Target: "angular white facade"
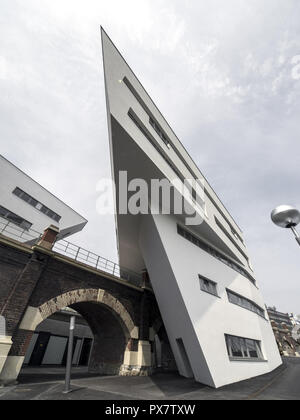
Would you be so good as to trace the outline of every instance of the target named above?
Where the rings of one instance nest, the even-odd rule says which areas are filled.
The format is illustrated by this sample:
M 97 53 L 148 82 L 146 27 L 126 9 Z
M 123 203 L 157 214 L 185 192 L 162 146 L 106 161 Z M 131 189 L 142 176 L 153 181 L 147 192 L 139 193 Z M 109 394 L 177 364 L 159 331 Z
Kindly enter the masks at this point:
M 82 230 L 88 221 L 60 200 L 27 175 L 6 159 L 0 155 L 0 233 L 4 229 L 3 233 L 13 238 L 17 236 L 20 241 L 19 233 L 24 231 L 23 238 L 24 242 L 29 241 L 31 237 L 35 237 L 35 233 L 41 233 L 52 224 L 60 229 L 59 239 L 65 238 Z
M 119 187 L 119 171 L 127 171 L 128 181 L 139 178 L 150 184 L 152 179 L 203 179 L 203 176 L 134 74 L 104 31 L 102 31 L 103 51 L 112 165 L 116 189 L 117 229 L 120 264 L 135 271 L 147 270 L 161 313 L 180 374 L 213 387 L 218 387 L 270 372 L 282 363 L 261 293 L 255 279 L 241 230 L 204 178 L 204 212 L 195 204 L 192 198 L 185 200 L 204 218 L 203 223 L 196 226 L 186 226 L 186 215 L 169 215 L 147 214 L 129 215 L 120 211 L 119 193 L 126 185 Z M 155 204 L 150 203 L 152 211 Z

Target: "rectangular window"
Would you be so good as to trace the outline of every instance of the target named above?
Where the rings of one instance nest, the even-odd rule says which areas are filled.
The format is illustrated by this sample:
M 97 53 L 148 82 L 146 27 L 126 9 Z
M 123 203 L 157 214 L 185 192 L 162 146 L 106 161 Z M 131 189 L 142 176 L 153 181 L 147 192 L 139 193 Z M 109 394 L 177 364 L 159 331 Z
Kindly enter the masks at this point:
M 19 188 L 17 186 L 13 192 L 14 196 L 15 195 L 30 205 L 50 218 L 55 221 L 58 222 L 61 220 L 61 216 L 60 216 L 53 211 L 49 209 L 49 208 L 45 206 L 37 200 Z
M 0 207 L 0 217 L 2 217 L 9 221 L 10 222 L 20 227 L 25 230 L 29 230 L 32 226 L 32 224 L 21 217 L 1 206 Z
M 204 251 L 208 253 L 212 256 L 231 268 L 242 275 L 247 278 L 256 286 L 256 282 L 252 276 L 244 269 L 236 263 L 231 260 L 222 254 L 214 248 L 203 241 L 198 237 L 191 233 L 183 227 L 178 225 L 177 228 L 178 234 L 184 238 L 200 248 Z
M 250 300 L 232 291 L 227 289 L 227 293 L 228 297 L 230 303 L 240 306 L 257 314 L 260 316 L 265 318 L 265 311 L 259 306 Z
M 199 275 L 200 283 L 201 290 L 205 292 L 213 295 L 218 297 L 217 285 L 218 284 L 214 282 L 203 277 Z
M 240 359 L 240 360 L 244 359 L 248 360 L 252 359 L 263 360 L 263 355 L 261 349 L 261 343 L 258 341 L 250 339 L 232 336 L 230 335 L 225 335 L 226 343 L 229 357 L 232 359 Z

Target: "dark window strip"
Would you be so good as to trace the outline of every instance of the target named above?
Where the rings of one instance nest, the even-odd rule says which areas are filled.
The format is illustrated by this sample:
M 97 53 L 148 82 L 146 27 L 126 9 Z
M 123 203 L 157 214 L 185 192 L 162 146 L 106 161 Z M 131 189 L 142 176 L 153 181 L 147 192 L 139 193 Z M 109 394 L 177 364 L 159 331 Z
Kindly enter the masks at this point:
M 262 317 L 265 319 L 265 311 L 258 305 L 252 301 L 228 289 L 227 288 L 227 293 L 230 304 L 231 303 L 253 312 Z
M 159 124 L 150 110 L 144 102 L 141 97 L 126 76 L 122 79 L 124 83 L 133 95 L 152 121 L 160 132 L 164 137 L 164 138 L 159 134 L 165 143 L 171 145 L 174 151 L 195 179 L 198 179 L 199 177 L 190 167 L 186 160 L 174 145 L 173 143 L 165 133 L 163 129 L 161 128 Z M 224 213 L 220 208 L 206 188 L 205 187 L 205 192 L 209 199 L 224 219 L 229 226 L 232 232 L 237 235 L 242 243 L 244 244 L 242 237 L 238 234 Z M 205 181 L 209 184 L 207 180 Z M 152 126 L 151 120 L 150 123 Z
M 46 206 L 41 203 L 36 199 L 31 196 L 19 188 L 17 186 L 13 192 L 13 194 L 41 212 L 53 220 L 57 222 L 61 221 L 61 216 L 60 216 Z
M 29 222 L 21 217 L 17 215 L 13 212 L 1 206 L 0 207 L 0 217 L 2 217 L 9 221 L 10 222 L 20 227 L 25 230 L 28 230 L 32 227 L 32 223 Z
M 177 225 L 178 234 L 188 240 L 192 243 L 211 255 L 240 274 L 247 278 L 256 286 L 256 280 L 245 270 L 237 264 L 222 254 L 211 246 L 207 244 L 191 233 L 182 227 Z

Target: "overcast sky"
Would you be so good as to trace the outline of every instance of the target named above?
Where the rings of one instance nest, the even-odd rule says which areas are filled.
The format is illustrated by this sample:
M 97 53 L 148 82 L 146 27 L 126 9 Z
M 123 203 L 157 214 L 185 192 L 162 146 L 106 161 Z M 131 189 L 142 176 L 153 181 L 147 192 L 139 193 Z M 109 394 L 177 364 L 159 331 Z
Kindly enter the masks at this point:
M 89 224 L 83 232 L 73 237 L 72 241 L 113 260 L 117 261 L 114 218 L 96 215 L 96 186 L 99 179 L 110 176 L 110 167 L 99 25 L 103 26 L 121 51 L 198 165 L 242 228 L 266 303 L 286 312 L 300 313 L 300 251 L 291 234 L 275 227 L 270 221 L 270 211 L 279 204 L 289 204 L 300 207 L 300 98 L 300 4 L 299 0 L 87 0 L 0 0 L 0 135 L 1 153 L 89 220 Z

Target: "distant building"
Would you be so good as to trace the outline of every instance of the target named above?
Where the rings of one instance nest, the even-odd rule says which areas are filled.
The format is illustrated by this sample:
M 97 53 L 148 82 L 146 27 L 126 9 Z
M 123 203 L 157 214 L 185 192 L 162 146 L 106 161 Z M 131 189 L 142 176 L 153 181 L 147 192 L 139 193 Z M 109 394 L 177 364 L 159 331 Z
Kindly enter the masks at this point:
M 22 235 L 23 242 L 29 242 L 35 239 L 38 233 L 42 234 L 45 229 L 52 225 L 56 226 L 60 230 L 59 239 L 65 238 L 82 230 L 87 223 L 87 220 L 72 209 L 19 169 L 0 154 L 0 232 L 5 233 L 5 235 L 20 240 Z
M 2 156 L 0 154 L 0 233 L 11 238 L 30 244 L 35 243 L 47 228 L 52 225 L 58 228 L 60 232 L 58 236 L 59 241 L 82 230 L 88 221 L 56 197 Z M 48 319 L 38 327 L 33 337 L 25 359 L 25 364 L 30 366 L 51 365 L 55 366 L 64 365 L 66 360 L 69 327 L 68 323 L 70 316 L 66 310 L 64 313 L 59 313 Z M 78 365 L 87 365 L 93 340 L 93 336 L 86 322 L 78 314 L 78 323 L 75 333 L 73 364 Z M 0 336 L 2 329 L 0 324 Z
M 291 321 L 294 326 L 299 325 L 300 327 L 300 321 L 299 316 L 295 316 L 294 314 L 291 314 L 291 318 L 290 316 Z
M 300 357 L 300 327 L 298 319 L 291 314 L 279 312 L 275 307 L 268 308 L 268 313 L 271 323 L 278 347 L 280 352 L 282 356 L 296 357 Z
M 288 313 L 284 313 L 277 311 L 276 307 L 269 307 L 268 310 L 268 314 L 271 321 L 273 320 L 274 321 L 279 324 L 284 324 L 290 329 L 294 328 L 293 327 L 293 324 L 291 319 L 291 315 Z

